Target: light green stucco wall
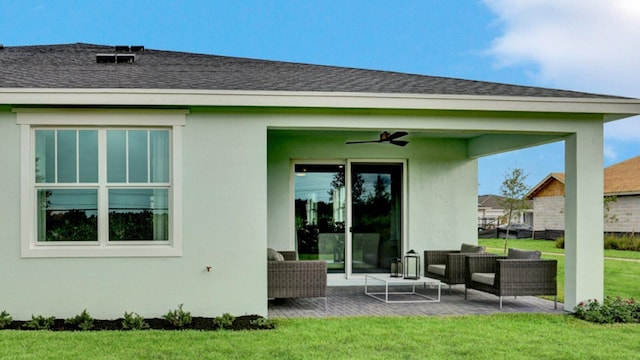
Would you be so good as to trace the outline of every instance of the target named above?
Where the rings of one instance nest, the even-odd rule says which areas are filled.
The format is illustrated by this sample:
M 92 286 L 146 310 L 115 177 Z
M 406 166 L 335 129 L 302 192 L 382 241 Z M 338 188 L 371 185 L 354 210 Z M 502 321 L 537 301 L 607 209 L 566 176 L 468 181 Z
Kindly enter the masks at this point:
M 0 183 L 4 189 L 0 209 L 2 224 L 0 234 L 0 310 L 5 309 L 16 319 L 30 319 L 31 315 L 66 317 L 78 314 L 85 308 L 95 318 L 121 318 L 125 311 L 134 311 L 145 317 L 159 317 L 181 304 L 195 316 L 217 316 L 227 312 L 235 315 L 252 314 L 267 315 L 266 286 L 266 127 L 250 119 L 202 114 L 188 115 L 183 132 L 183 160 L 183 175 L 184 221 L 183 232 L 184 252 L 182 257 L 135 258 L 21 258 L 19 230 L 19 128 L 13 113 L 1 112 L 0 120 Z M 211 272 L 206 272 L 206 266 L 212 266 Z

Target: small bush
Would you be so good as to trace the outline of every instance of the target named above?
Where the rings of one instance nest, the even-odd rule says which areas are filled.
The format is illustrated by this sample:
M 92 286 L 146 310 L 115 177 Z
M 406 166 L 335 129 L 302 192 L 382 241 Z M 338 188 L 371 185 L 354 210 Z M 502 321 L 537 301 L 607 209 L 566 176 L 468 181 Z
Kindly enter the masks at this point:
M 640 250 L 640 238 L 638 238 L 633 235 L 623 235 L 619 236 L 610 234 L 604 236 L 604 248 L 607 249 L 623 250 L 638 251 Z
M 124 330 L 141 330 L 148 329 L 149 325 L 145 321 L 143 317 L 138 314 L 134 312 L 129 313 L 125 311 L 124 318 L 122 322 L 122 326 Z
M 184 304 L 180 304 L 176 310 L 170 311 L 162 317 L 166 320 L 173 326 L 177 328 L 184 328 L 192 322 L 192 318 L 190 312 L 183 311 L 182 306 Z
M 55 318 L 54 316 L 49 317 L 45 317 L 40 315 L 36 316 L 32 315 L 32 319 L 24 324 L 23 327 L 27 329 L 38 330 L 49 330 L 52 328 Z
M 231 328 L 235 319 L 236 318 L 232 315 L 228 313 L 224 313 L 223 315 L 219 317 L 215 317 L 213 320 L 215 327 L 216 325 L 218 329 L 227 329 Z
M 601 324 L 620 323 L 636 323 L 640 322 L 640 304 L 633 299 L 628 300 L 617 297 L 606 296 L 602 303 L 590 299 L 586 302 L 579 303 L 574 309 L 576 317 L 588 321 Z
M 257 327 L 261 329 L 274 329 L 275 327 L 275 322 L 269 319 L 262 317 L 258 318 L 250 321 L 250 324 Z
M 65 320 L 65 324 L 73 326 L 83 331 L 87 331 L 92 329 L 94 325 L 94 319 L 89 314 L 85 308 L 83 312 L 76 316 Z
M 0 329 L 2 329 L 8 326 L 12 323 L 13 320 L 9 313 L 4 310 L 0 314 Z
M 563 237 L 559 237 L 555 240 L 555 244 L 556 248 L 564 249 L 564 244 L 565 238 Z

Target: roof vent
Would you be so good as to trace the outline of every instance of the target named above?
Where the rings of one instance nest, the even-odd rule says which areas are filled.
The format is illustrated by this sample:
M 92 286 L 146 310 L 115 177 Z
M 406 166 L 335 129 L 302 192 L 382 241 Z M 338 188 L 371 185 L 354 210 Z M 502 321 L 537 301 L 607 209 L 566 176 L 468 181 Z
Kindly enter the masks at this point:
M 122 45 L 116 45 L 115 47 L 115 51 L 118 52 L 140 52 L 144 51 L 144 46 L 140 45 L 134 45 L 130 46 Z
M 135 54 L 96 54 L 96 63 L 135 63 Z
M 116 61 L 116 54 L 97 54 L 96 57 L 96 62 L 99 63 L 115 63 Z

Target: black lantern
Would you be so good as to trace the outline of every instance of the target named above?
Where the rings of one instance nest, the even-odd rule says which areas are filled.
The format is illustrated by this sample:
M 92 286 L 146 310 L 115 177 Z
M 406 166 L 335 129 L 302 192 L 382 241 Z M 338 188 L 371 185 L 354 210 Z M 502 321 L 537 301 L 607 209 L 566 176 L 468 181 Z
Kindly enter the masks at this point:
M 410 279 L 415 280 L 420 279 L 420 256 L 413 250 L 409 250 L 404 257 L 404 279 Z
M 397 278 L 402 277 L 403 272 L 402 267 L 402 259 L 400 258 L 394 258 L 391 260 L 390 267 L 390 276 L 393 277 Z

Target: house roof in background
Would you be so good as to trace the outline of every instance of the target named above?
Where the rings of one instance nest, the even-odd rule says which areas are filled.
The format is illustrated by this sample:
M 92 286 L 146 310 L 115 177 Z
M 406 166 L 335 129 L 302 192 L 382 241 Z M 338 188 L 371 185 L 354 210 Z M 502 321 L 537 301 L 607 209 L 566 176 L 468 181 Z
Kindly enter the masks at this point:
M 635 157 L 627 160 L 610 166 L 604 169 L 604 193 L 608 195 L 616 195 L 635 194 L 640 193 L 640 156 Z
M 610 166 L 604 169 L 604 195 L 625 195 L 640 194 L 640 155 Z M 564 185 L 565 181 L 565 173 L 551 173 L 532 189 L 526 197 L 532 199 L 538 195 L 544 188 L 548 186 L 554 181 L 558 181 Z
M 502 205 L 500 205 L 500 201 L 505 198 L 497 195 L 493 195 L 489 194 L 491 195 L 479 195 L 478 198 L 478 207 L 481 208 L 498 209 L 502 209 Z
M 143 89 L 224 90 L 343 92 L 470 95 L 487 96 L 546 97 L 592 99 L 627 99 L 622 97 L 534 87 L 392 72 L 252 59 L 149 49 L 135 52 L 119 51 L 113 46 L 76 43 L 74 44 L 5 47 L 0 49 L 0 88 L 91 89 Z M 96 54 L 114 54 L 135 55 L 132 63 L 97 63 Z

